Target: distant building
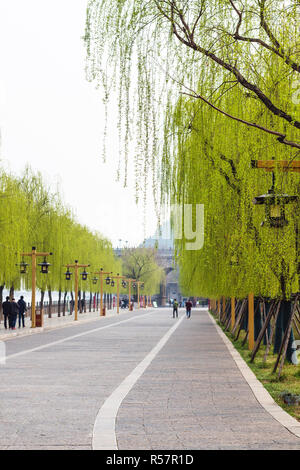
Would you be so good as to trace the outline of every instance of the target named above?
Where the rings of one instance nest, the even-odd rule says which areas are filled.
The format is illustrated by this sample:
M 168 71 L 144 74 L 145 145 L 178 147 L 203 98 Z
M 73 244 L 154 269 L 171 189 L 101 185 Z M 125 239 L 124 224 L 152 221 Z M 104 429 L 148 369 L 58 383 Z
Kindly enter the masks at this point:
M 157 298 L 158 305 L 163 306 L 172 302 L 175 298 L 180 302 L 182 298 L 179 288 L 179 271 L 178 266 L 175 265 L 174 252 L 174 239 L 172 236 L 169 222 L 167 222 L 159 228 L 154 236 L 146 239 L 140 246 L 143 246 L 147 248 L 157 248 L 157 254 L 156 258 L 158 265 L 162 267 L 166 274 L 165 282 L 162 282 L 160 290 L 160 294 Z

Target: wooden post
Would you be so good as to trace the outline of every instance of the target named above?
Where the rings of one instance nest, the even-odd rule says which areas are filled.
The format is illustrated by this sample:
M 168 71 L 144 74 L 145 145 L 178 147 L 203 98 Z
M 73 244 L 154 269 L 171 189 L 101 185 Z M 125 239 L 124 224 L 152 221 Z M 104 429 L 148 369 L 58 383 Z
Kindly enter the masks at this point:
M 117 314 L 119 314 L 119 277 L 117 277 Z M 116 275 L 119 276 L 119 273 Z
M 100 279 L 100 316 L 103 316 L 104 315 L 103 308 L 103 273 L 101 270 Z
M 75 264 L 75 287 L 74 285 L 75 293 L 75 297 L 74 314 L 74 320 L 77 321 L 78 319 L 78 262 L 76 259 Z
M 129 283 L 129 290 L 128 294 L 129 298 L 129 311 L 133 310 L 131 308 L 131 282 L 132 282 L 130 278 Z
M 36 328 L 36 248 L 32 246 L 32 324 L 32 328 Z M 43 317 L 43 312 L 41 312 L 41 316 Z M 43 318 L 42 320 L 41 319 L 43 325 Z
M 45 257 L 53 254 L 50 252 L 38 252 L 36 251 L 36 247 L 32 247 L 32 251 L 28 253 L 21 253 L 21 256 L 30 256 L 32 261 L 32 299 L 31 304 L 32 302 L 31 309 L 31 327 L 34 328 L 37 326 L 36 317 L 36 270 L 37 264 L 36 259 L 39 255 Z M 38 326 L 43 326 L 43 312 L 41 312 L 41 322 Z
M 235 299 L 233 296 L 231 299 L 231 330 L 233 330 L 235 323 Z
M 254 295 L 255 294 L 251 293 L 248 296 L 248 346 L 251 351 L 254 349 Z

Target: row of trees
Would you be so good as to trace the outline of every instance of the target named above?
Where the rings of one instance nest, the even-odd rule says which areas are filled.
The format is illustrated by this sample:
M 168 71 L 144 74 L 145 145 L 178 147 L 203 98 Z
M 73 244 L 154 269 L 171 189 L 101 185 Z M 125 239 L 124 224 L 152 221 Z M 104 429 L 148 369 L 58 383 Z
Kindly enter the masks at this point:
M 51 264 L 48 275 L 37 272 L 37 286 L 41 291 L 41 302 L 47 290 L 51 302 L 51 294 L 54 290 L 59 292 L 59 297 L 68 291 L 72 292 L 74 280 L 66 281 L 64 265 L 73 263 L 76 258 L 80 263 L 91 264 L 87 270 L 90 274 L 85 282 L 80 279 L 79 287 L 81 291 L 94 292 L 99 292 L 99 281 L 96 286 L 92 283 L 93 273 L 102 267 L 105 271 L 122 272 L 122 265 L 120 260 L 115 258 L 111 242 L 99 233 L 94 232 L 77 222 L 71 210 L 63 204 L 59 192 L 51 192 L 43 180 L 41 174 L 35 173 L 28 167 L 20 178 L 2 171 L 0 175 L 0 206 L 1 220 L 0 243 L 0 294 L 2 299 L 3 289 L 31 289 L 31 272 L 30 265 L 27 274 L 21 275 L 18 264 L 23 261 L 30 264 L 30 258 L 25 256 L 22 260 L 21 252 L 30 252 L 33 245 L 41 252 L 54 252 L 47 260 Z M 109 287 L 105 291 L 112 292 L 113 288 Z M 44 261 L 40 257 L 38 262 Z
M 272 184 L 271 174 L 251 167 L 251 160 L 295 160 L 299 155 L 300 112 L 299 107 L 299 20 L 296 0 L 136 0 L 89 0 L 86 32 L 87 56 L 87 78 L 103 83 L 107 101 L 115 83 L 119 89 L 120 133 L 126 150 L 131 130 L 136 130 L 137 139 L 136 162 L 138 180 L 150 173 L 161 181 L 160 192 L 155 184 L 156 198 L 176 204 L 205 204 L 205 246 L 199 251 L 187 251 L 184 239 L 177 241 L 177 251 L 182 290 L 187 294 L 217 298 L 222 296 L 242 298 L 252 291 L 257 296 L 290 298 L 292 293 L 299 291 L 299 200 L 285 207 L 288 225 L 277 229 L 260 223 L 265 219 L 264 208 L 253 206 L 253 198 L 268 191 Z M 299 174 L 277 170 L 274 190 L 276 195 L 287 193 L 300 196 Z M 114 63 L 114 67 L 107 67 L 107 62 Z M 136 86 L 137 94 L 131 92 Z
M 47 187 L 41 175 L 27 168 L 21 177 L 16 177 L 3 171 L 0 175 L 0 209 L 1 217 L 0 248 L 1 252 L 0 263 L 0 299 L 2 303 L 3 289 L 9 289 L 12 295 L 14 290 L 25 289 L 31 289 L 31 280 L 30 257 L 22 257 L 21 253 L 31 252 L 32 246 L 36 247 L 39 252 L 54 252 L 46 259 L 51 265 L 47 275 L 37 272 L 37 286 L 41 292 L 41 304 L 47 291 L 51 310 L 52 296 L 53 291 L 59 292 L 59 307 L 62 298 L 65 306 L 66 296 L 69 291 L 73 298 L 74 283 L 74 274 L 70 280 L 66 280 L 66 265 L 74 263 L 75 258 L 82 264 L 90 264 L 88 278 L 84 282 L 79 275 L 79 299 L 85 300 L 85 292 L 90 294 L 90 305 L 92 294 L 98 294 L 100 289 L 99 275 L 93 274 L 103 268 L 103 272 L 111 272 L 115 275 L 119 274 L 144 283 L 143 293 L 150 295 L 158 293 L 163 274 L 155 260 L 155 250 L 141 248 L 124 250 L 121 258 L 115 257 L 111 242 L 99 233 L 94 232 L 77 222 L 71 210 L 64 205 L 58 190 L 55 194 Z M 109 295 L 116 292 L 116 282 L 114 288 L 104 282 L 105 294 Z M 20 274 L 20 262 L 29 263 L 29 268 L 26 274 Z M 128 285 L 124 289 L 120 282 L 120 294 L 128 294 Z M 137 293 L 137 288 L 132 288 L 132 294 Z M 97 284 L 93 284 L 93 278 L 98 278 Z M 38 262 L 44 261 L 40 257 Z

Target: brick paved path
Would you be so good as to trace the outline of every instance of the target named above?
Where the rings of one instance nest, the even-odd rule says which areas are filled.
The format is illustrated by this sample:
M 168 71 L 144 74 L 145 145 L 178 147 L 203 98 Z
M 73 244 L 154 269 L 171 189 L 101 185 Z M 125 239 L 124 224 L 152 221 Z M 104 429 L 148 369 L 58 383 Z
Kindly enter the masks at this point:
M 159 355 L 146 371 L 138 383 L 127 396 L 119 410 L 116 429 L 119 449 L 300 449 L 300 439 L 293 435 L 261 407 L 233 360 L 227 348 L 218 334 L 214 325 L 208 317 L 207 310 L 193 312 L 190 320 L 186 319 L 176 331 Z
M 8 357 L 5 365 L 0 366 L 0 431 L 0 449 L 91 449 L 94 424 L 99 411 L 105 401 L 131 372 L 149 353 L 178 320 L 173 318 L 170 309 L 143 310 L 123 313 L 118 316 L 93 319 L 89 322 L 41 333 L 10 339 L 5 342 Z M 124 399 L 118 411 L 115 430 L 119 449 L 167 449 L 171 450 L 188 449 L 300 449 L 300 439 L 294 436 L 266 412 L 257 401 L 230 354 L 205 310 L 193 311 L 191 320 L 184 319 Z M 180 309 L 179 316 L 185 315 Z

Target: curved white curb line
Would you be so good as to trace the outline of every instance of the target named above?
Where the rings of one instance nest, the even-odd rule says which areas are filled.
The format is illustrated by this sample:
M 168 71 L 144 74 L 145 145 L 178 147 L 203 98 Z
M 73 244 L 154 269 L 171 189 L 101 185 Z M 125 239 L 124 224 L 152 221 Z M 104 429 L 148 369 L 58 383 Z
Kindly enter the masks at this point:
M 235 348 L 209 312 L 207 313 L 210 319 L 214 324 L 218 333 L 223 340 L 241 373 L 252 390 L 253 394 L 264 409 L 275 419 L 295 436 L 300 437 L 300 423 L 294 418 L 282 409 L 273 399 L 269 393 L 264 387 Z
M 183 315 L 168 331 L 151 351 L 123 381 L 106 400 L 98 413 L 94 424 L 92 446 L 93 450 L 118 450 L 115 431 L 115 424 L 117 413 L 122 402 L 131 389 L 166 343 L 185 317 Z

